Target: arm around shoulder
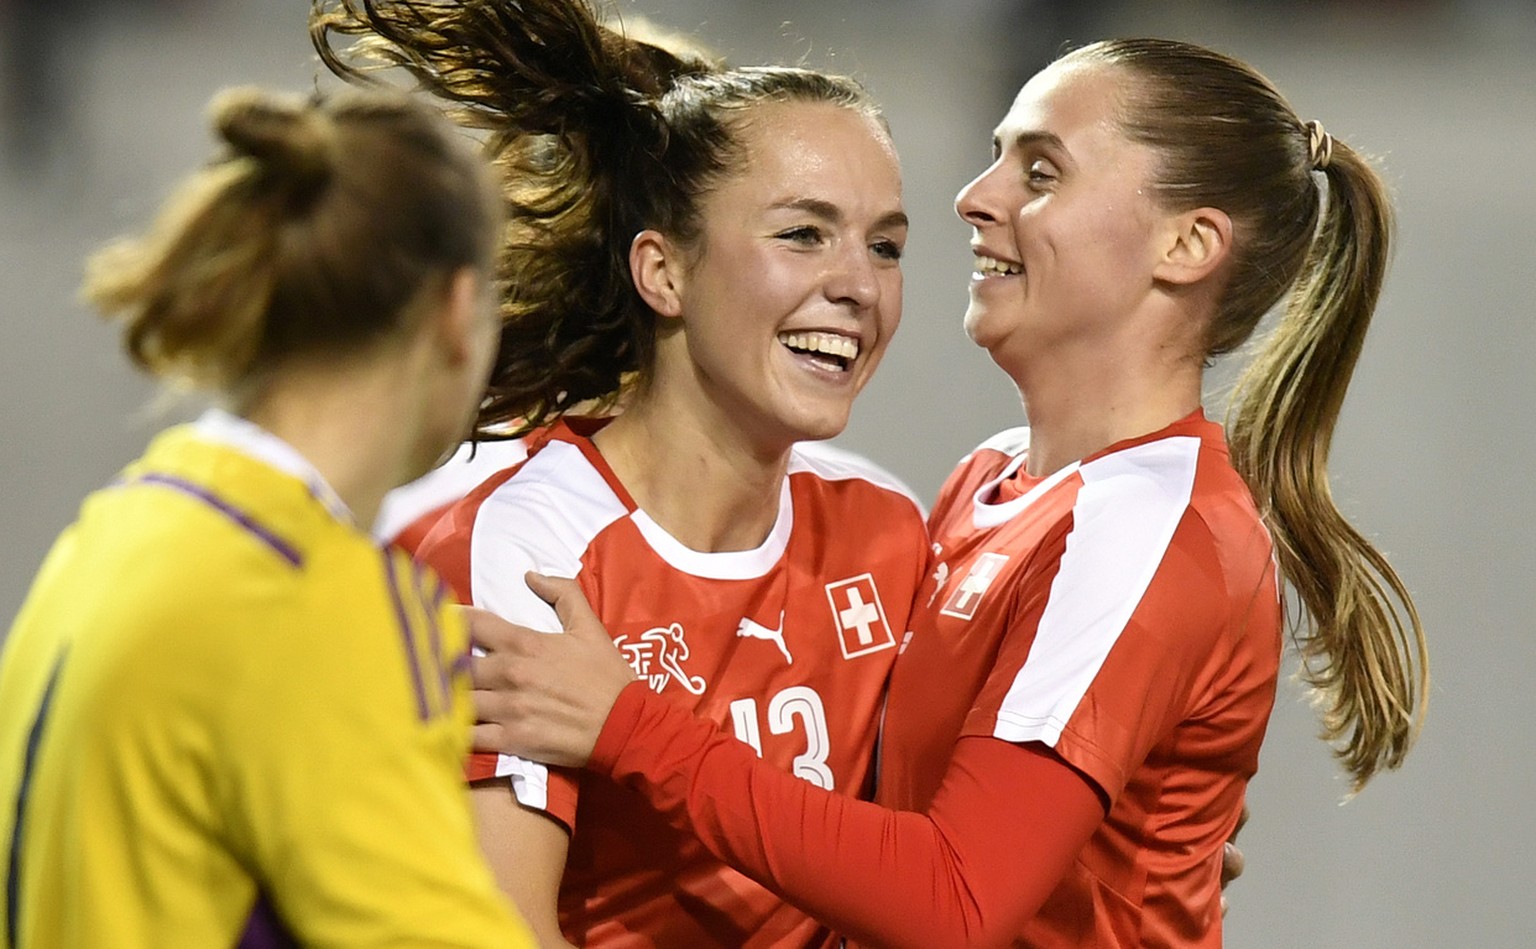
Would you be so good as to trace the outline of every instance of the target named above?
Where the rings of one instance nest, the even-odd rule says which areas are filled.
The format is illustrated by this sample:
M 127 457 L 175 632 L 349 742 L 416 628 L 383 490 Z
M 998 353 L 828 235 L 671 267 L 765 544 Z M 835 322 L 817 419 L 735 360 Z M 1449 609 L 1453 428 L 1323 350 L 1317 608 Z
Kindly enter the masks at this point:
M 640 792 L 675 826 L 693 832 L 714 854 L 849 937 L 888 947 L 1005 946 L 1050 894 L 1105 815 L 1098 787 L 1047 749 L 986 738 L 962 738 L 933 803 L 925 813 L 897 812 L 820 789 L 760 761 L 749 747 L 640 687 L 624 691 L 592 757 L 592 768 Z

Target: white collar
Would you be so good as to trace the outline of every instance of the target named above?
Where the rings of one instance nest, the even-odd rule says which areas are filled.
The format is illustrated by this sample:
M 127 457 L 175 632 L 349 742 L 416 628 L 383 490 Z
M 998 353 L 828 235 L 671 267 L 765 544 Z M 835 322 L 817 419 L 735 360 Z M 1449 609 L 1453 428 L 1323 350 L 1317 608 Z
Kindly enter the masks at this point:
M 227 446 L 304 482 L 313 496 L 339 521 L 355 525 L 355 518 L 346 504 L 309 460 L 290 444 L 253 422 L 217 407 L 206 410 L 194 423 L 193 430 L 200 439 Z

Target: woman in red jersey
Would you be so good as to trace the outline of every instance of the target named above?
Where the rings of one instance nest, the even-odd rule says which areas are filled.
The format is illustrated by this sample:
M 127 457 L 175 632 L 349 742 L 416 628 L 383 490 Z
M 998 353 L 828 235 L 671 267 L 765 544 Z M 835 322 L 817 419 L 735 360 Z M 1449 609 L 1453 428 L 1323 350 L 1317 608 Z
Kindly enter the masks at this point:
M 1217 946 L 1221 941 L 1218 882 L 1222 843 L 1237 821 L 1272 704 L 1282 643 L 1281 580 L 1292 586 L 1311 626 L 1299 644 L 1331 738 L 1356 787 L 1403 760 L 1422 717 L 1426 671 L 1423 633 L 1405 588 L 1384 557 L 1345 520 L 1329 498 L 1325 467 L 1333 429 L 1384 278 L 1392 216 L 1380 181 L 1360 154 L 1300 117 L 1251 67 L 1199 47 L 1156 39 L 1100 42 L 1069 53 L 1030 80 L 995 131 L 992 165 L 960 192 L 956 210 L 974 229 L 975 268 L 965 328 L 1017 385 L 1031 426 L 992 437 L 964 460 L 945 485 L 929 520 L 939 564 L 913 609 L 914 638 L 894 669 L 883 728 L 877 803 L 848 801 L 759 768 L 736 742 L 630 685 L 570 588 L 538 581 L 577 636 L 537 637 L 481 619 L 479 635 L 493 650 L 478 663 L 479 743 L 591 769 L 639 792 L 725 859 L 859 942 L 885 946 Z M 1245 343 L 1264 313 L 1284 297 L 1284 313 L 1240 382 L 1226 435 L 1200 408 L 1204 365 Z
M 467 601 L 529 626 L 558 630 L 557 618 L 524 584 L 530 568 L 577 578 L 633 670 L 660 700 L 728 728 L 771 767 L 831 790 L 867 791 L 882 693 L 928 559 L 922 508 L 873 466 L 805 443 L 837 435 L 895 331 L 901 313 L 901 254 L 907 231 L 897 160 L 879 110 L 851 80 L 796 68 L 723 69 L 601 27 L 585 4 L 563 0 L 519 2 L 324 4 L 313 20 L 319 48 L 339 74 L 354 76 L 372 59 L 401 64 L 490 136 L 490 149 L 509 181 L 504 345 L 479 422 L 486 431 L 538 427 L 528 460 L 495 475 L 448 510 L 416 548 Z M 668 826 L 638 795 L 596 778 L 488 754 L 471 765 L 482 842 L 500 881 L 548 945 L 809 947 L 829 940 L 825 928 Z M 624 410 L 606 423 L 590 415 L 621 401 Z M 360 46 L 333 49 L 335 37 L 361 36 Z

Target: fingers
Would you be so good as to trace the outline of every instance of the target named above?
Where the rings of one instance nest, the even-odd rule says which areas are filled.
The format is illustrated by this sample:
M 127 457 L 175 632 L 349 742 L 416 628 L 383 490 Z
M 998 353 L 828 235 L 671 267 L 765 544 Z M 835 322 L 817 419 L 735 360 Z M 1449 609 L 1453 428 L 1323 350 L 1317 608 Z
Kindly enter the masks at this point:
M 475 720 L 471 734 L 471 745 L 475 751 L 527 755 L 529 751 L 527 729 L 522 726 L 526 713 L 514 708 L 507 694 L 491 690 L 475 689 L 471 694 Z
M 488 722 L 479 722 L 472 728 L 472 748 L 477 751 L 499 753 L 503 745 L 504 736 L 502 728 L 499 724 Z
M 471 642 L 482 649 L 491 652 L 506 650 L 516 643 L 519 628 L 493 613 L 486 610 L 470 606 L 461 605 L 457 607 L 468 628 Z
M 494 690 L 509 685 L 510 674 L 503 659 L 505 654 L 498 652 L 491 652 L 484 655 L 471 656 L 469 664 L 470 681 L 478 708 L 482 694 L 497 694 Z
M 576 580 L 545 575 L 530 571 L 524 577 L 532 591 L 554 607 L 562 627 L 568 634 L 601 635 L 605 640 L 611 638 L 590 605 Z
M 1223 863 L 1221 877 L 1223 886 L 1241 876 L 1245 868 L 1245 858 L 1241 850 L 1234 844 L 1229 841 L 1224 844 Z
M 544 753 L 542 748 L 534 743 L 531 733 L 526 729 L 508 726 L 494 722 L 477 722 L 472 729 L 471 746 L 477 752 L 514 755 L 533 761 L 557 764 L 561 762 Z
M 1228 914 L 1229 902 L 1225 892 L 1226 887 L 1244 873 L 1245 861 L 1242 852 L 1230 840 L 1224 844 L 1223 860 L 1220 883 L 1223 891 L 1221 897 L 1221 913 L 1224 918 Z
M 1250 813 L 1245 802 L 1233 831 L 1223 846 L 1223 857 L 1220 878 L 1220 884 L 1223 890 L 1233 881 L 1242 875 L 1245 869 L 1245 856 L 1235 842 L 1238 834 L 1249 819 Z M 1226 896 L 1223 892 L 1222 901 L 1222 913 L 1225 917 L 1228 908 Z

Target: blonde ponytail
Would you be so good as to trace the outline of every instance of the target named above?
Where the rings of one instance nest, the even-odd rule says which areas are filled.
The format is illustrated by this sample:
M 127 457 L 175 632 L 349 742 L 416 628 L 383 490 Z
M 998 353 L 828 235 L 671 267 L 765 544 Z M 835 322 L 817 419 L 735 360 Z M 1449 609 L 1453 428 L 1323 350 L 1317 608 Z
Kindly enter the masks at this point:
M 1385 556 L 1337 510 L 1326 475 L 1329 449 L 1347 387 L 1360 354 L 1387 267 L 1392 218 L 1381 180 L 1356 151 L 1335 141 L 1325 171 L 1329 187 L 1318 232 L 1280 322 L 1239 381 L 1228 423 L 1232 458 L 1265 509 L 1282 572 L 1304 608 L 1307 620 L 1297 636 L 1305 681 L 1314 688 L 1327 738 L 1359 790 L 1380 769 L 1400 766 L 1422 726 L 1428 687 L 1428 657 L 1422 624 L 1408 590 Z

